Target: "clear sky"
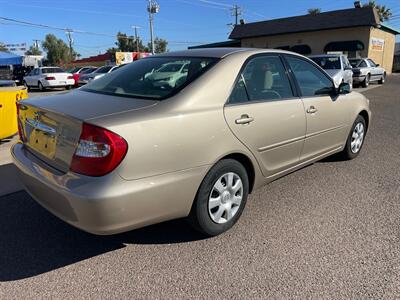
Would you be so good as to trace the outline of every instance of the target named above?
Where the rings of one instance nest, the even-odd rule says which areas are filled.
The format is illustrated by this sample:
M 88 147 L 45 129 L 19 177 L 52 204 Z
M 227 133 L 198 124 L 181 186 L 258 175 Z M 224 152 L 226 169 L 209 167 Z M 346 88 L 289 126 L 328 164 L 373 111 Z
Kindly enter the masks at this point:
M 139 33 L 145 42 L 149 40 L 149 31 L 147 7 L 147 0 L 72 0 L 65 1 L 53 0 L 0 0 L 0 17 L 5 17 L 53 26 L 101 34 L 97 35 L 78 33 L 74 33 L 74 48 L 84 57 L 97 54 L 113 46 L 115 36 L 118 31 L 133 35 L 132 25 L 140 26 Z M 160 7 L 160 12 L 155 15 L 155 35 L 169 40 L 169 50 L 184 49 L 192 45 L 226 40 L 231 30 L 227 24 L 234 21 L 229 8 L 235 3 L 243 9 L 243 18 L 249 22 L 306 14 L 308 8 L 319 8 L 323 11 L 342 9 L 353 7 L 353 0 L 209 0 L 158 0 Z M 50 29 L 29 27 L 22 25 L 16 25 L 0 20 L 0 42 L 7 43 L 20 43 L 25 42 L 31 45 L 34 39 L 43 40 L 46 33 L 52 33 L 66 41 L 68 41 L 64 32 Z M 400 0 L 378 0 L 377 3 L 386 5 L 392 9 L 394 17 L 390 25 L 400 28 Z

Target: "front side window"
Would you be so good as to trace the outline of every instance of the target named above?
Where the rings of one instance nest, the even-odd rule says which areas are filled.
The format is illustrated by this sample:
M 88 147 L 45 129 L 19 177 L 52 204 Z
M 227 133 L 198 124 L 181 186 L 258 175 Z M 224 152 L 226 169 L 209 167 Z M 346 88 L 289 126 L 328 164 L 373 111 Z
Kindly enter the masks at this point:
M 103 74 L 108 73 L 113 66 L 104 66 L 99 68 L 95 71 L 94 72 L 94 73 Z
M 86 85 L 82 90 L 112 95 L 148 99 L 161 100 L 171 96 L 193 81 L 207 70 L 219 60 L 215 58 L 185 57 L 149 57 L 134 62 L 122 68 L 117 72 L 113 72 Z M 185 63 L 189 66 L 187 73 L 182 73 L 181 70 Z
M 299 85 L 302 95 L 306 97 L 313 96 L 322 95 L 326 95 L 331 93 L 334 87 L 332 81 L 321 71 L 315 66 L 311 63 L 303 59 L 291 56 L 287 56 L 286 58 Z
M 248 62 L 239 76 L 232 93 L 229 102 L 232 103 L 238 103 L 252 101 L 271 101 L 290 98 L 294 97 L 286 71 L 282 62 L 279 56 L 269 56 L 259 56 L 252 59 Z

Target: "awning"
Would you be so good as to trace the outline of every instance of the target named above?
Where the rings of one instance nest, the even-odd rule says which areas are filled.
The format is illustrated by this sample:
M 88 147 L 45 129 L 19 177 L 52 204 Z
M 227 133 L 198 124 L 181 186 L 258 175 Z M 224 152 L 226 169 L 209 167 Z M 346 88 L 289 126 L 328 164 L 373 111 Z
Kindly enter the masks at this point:
M 364 45 L 361 41 L 357 40 L 353 40 L 349 41 L 343 41 L 331 42 L 327 44 L 324 48 L 324 52 L 337 51 L 357 51 L 364 50 Z
M 290 51 L 295 52 L 300 54 L 305 55 L 311 54 L 311 49 L 308 45 L 304 44 L 300 44 L 302 45 L 296 45 L 290 48 Z
M 23 58 L 22 56 L 16 55 L 6 52 L 4 52 L 0 51 L 0 66 L 13 65 L 18 65 L 22 64 Z

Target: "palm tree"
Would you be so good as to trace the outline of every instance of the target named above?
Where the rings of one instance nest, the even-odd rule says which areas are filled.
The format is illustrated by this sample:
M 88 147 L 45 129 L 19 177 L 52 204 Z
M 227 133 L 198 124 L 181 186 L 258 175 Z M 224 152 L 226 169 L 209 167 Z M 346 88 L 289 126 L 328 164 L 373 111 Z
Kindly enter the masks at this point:
M 312 15 L 316 15 L 320 13 L 321 13 L 321 9 L 319 8 L 311 8 L 309 9 L 308 10 L 308 14 Z
M 391 9 L 386 7 L 385 5 L 381 5 L 377 4 L 375 0 L 370 0 L 368 3 L 364 4 L 364 7 L 368 7 L 367 6 L 375 8 L 377 11 L 381 22 L 386 21 L 390 19 L 392 15 Z

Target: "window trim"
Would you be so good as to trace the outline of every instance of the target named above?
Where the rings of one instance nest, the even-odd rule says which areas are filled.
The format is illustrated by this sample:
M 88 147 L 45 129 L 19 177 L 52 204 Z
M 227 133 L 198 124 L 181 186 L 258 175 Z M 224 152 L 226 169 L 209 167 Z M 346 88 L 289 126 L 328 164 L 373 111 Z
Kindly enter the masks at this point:
M 291 100 L 296 99 L 300 99 L 300 95 L 298 92 L 297 88 L 292 80 L 290 74 L 289 76 L 289 71 L 282 56 L 282 53 L 276 52 L 267 52 L 263 53 L 258 53 L 250 56 L 245 60 L 240 69 L 238 74 L 235 79 L 230 91 L 229 95 L 224 105 L 225 106 L 250 105 L 249 104 L 265 103 L 283 101 Z M 251 100 L 248 92 L 246 80 L 244 83 L 246 93 L 248 101 L 246 102 L 230 103 L 231 96 L 235 88 L 241 77 L 243 77 L 243 72 L 250 61 L 256 58 L 260 57 L 264 57 L 267 56 L 271 56 L 279 58 L 285 71 L 286 76 L 289 82 L 290 87 L 292 91 L 293 96 L 291 97 L 274 100 L 267 99 L 261 100 Z
M 288 61 L 287 62 L 287 57 L 293 57 L 306 62 L 310 63 L 320 70 L 323 75 L 331 82 L 334 89 L 337 89 L 333 80 L 325 71 L 325 70 L 312 60 L 308 58 L 297 55 L 296 55 L 285 53 L 284 55 L 283 53 L 283 58 L 289 69 L 289 73 L 292 77 L 297 89 L 300 98 L 310 98 L 326 96 L 330 96 L 333 97 L 331 93 L 322 94 L 310 96 L 306 96 L 302 94 L 300 86 L 290 65 Z

